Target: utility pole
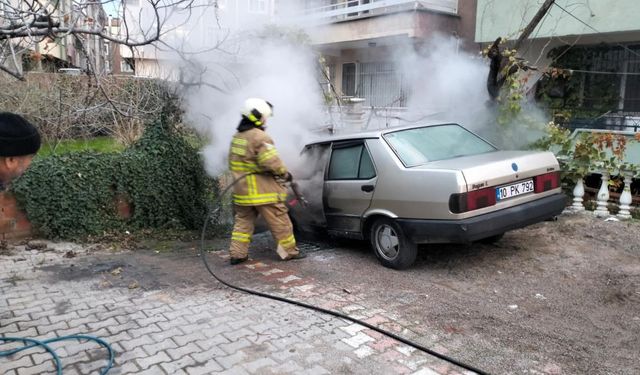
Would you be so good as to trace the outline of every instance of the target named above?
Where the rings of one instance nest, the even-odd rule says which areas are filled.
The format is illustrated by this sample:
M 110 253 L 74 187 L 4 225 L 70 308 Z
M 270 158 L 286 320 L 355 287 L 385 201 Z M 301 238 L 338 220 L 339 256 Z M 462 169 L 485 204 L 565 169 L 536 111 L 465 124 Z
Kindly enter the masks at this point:
M 507 72 L 503 72 L 508 62 L 508 58 L 504 57 L 499 46 L 503 38 L 499 37 L 492 45 L 489 49 L 487 56 L 490 60 L 490 69 L 487 82 L 487 88 L 492 100 L 496 100 L 499 95 L 500 90 L 508 76 L 515 73 L 521 69 L 528 69 L 527 67 L 514 65 L 514 67 Z M 531 34 L 556 1 L 554 0 L 546 0 L 525 28 L 514 44 L 513 49 L 518 50 L 522 44 Z
M 555 2 L 555 0 L 546 0 L 538 11 L 529 23 L 525 28 L 520 36 L 514 45 L 514 49 L 518 50 L 521 45 L 530 35 L 546 14 L 551 7 Z

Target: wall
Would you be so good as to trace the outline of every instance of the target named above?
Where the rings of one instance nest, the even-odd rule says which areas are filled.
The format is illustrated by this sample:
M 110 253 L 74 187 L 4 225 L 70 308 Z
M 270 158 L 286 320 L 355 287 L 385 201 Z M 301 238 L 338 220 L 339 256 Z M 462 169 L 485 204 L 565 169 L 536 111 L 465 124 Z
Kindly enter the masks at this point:
M 416 36 L 417 30 L 416 12 L 403 12 L 383 16 L 366 18 L 345 22 L 330 24 L 317 27 L 309 31 L 313 44 L 320 45 L 364 40 L 369 39 L 401 35 L 411 37 Z
M 459 19 L 457 27 L 457 32 L 461 42 L 461 48 L 471 51 L 472 50 L 477 50 L 479 46 L 475 43 L 476 21 L 477 0 L 463 0 L 458 2 L 458 17 Z
M 544 0 L 511 0 L 507 1 L 477 0 L 476 31 L 475 41 L 480 42 L 488 42 L 504 36 L 515 39 L 543 4 Z M 640 22 L 638 16 L 640 12 L 640 0 L 592 0 L 586 1 L 556 0 L 556 3 L 601 33 L 626 32 L 633 32 L 640 36 Z M 555 36 L 583 35 L 596 34 L 596 32 L 573 18 L 556 6 L 552 6 L 547 15 L 532 35 L 537 38 L 545 38 Z
M 17 203 L 13 195 L 8 192 L 0 192 L 0 240 L 15 239 L 29 237 L 31 234 L 32 227 L 25 214 L 25 213 L 18 209 Z
M 34 233 L 32 226 L 27 217 L 25 212 L 20 209 L 14 196 L 9 191 L 4 191 L 0 193 L 0 240 L 21 239 L 31 237 Z M 127 220 L 132 216 L 133 208 L 127 199 L 123 196 L 119 195 L 115 197 L 114 203 L 117 214 L 120 219 Z

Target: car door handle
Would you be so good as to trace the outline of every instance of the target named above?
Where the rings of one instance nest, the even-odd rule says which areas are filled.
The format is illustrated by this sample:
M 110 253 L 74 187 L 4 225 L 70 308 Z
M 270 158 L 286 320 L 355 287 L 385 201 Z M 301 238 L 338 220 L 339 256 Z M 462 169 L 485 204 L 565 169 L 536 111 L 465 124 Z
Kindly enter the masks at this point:
M 374 189 L 375 188 L 374 185 L 362 185 L 361 188 L 362 191 L 367 192 L 372 192 Z

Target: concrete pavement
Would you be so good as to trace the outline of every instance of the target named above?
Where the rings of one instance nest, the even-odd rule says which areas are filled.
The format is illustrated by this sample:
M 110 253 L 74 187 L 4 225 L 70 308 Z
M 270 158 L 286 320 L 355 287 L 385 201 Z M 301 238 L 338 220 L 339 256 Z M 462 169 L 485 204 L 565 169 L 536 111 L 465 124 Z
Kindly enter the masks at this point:
M 116 364 L 110 374 L 331 374 L 455 374 L 468 373 L 361 326 L 309 310 L 229 290 L 214 281 L 198 263 L 193 249 L 181 253 L 131 252 L 112 253 L 67 243 L 46 251 L 26 250 L 20 245 L 0 256 L 0 335 L 43 339 L 75 334 L 95 335 L 108 341 L 116 352 Z M 358 303 L 358 296 L 343 290 L 317 284 L 313 279 L 299 275 L 276 260 L 262 260 L 242 264 L 237 271 L 256 275 L 284 295 L 312 301 L 320 295 L 323 307 L 336 309 L 388 329 L 411 336 L 399 317 L 380 308 L 366 309 Z M 76 343 L 55 344 L 64 365 L 64 375 L 94 373 L 105 364 L 106 352 L 92 343 Z M 33 349 L 8 358 L 0 358 L 0 372 L 9 375 L 53 373 L 53 363 L 43 349 Z M 213 263 L 226 265 L 224 251 L 210 254 Z M 77 256 L 66 259 L 69 250 Z M 14 347 L 6 344 L 0 350 Z

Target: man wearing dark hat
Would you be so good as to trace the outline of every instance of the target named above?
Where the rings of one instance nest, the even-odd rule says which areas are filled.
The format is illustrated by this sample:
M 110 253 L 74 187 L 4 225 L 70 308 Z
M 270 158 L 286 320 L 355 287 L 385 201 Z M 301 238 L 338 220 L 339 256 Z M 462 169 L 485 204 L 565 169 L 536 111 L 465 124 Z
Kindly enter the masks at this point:
M 4 190 L 13 179 L 21 175 L 29 166 L 33 158 L 38 151 L 41 144 L 40 135 L 38 131 L 34 126 L 21 116 L 16 114 L 5 112 L 0 112 L 0 191 Z

